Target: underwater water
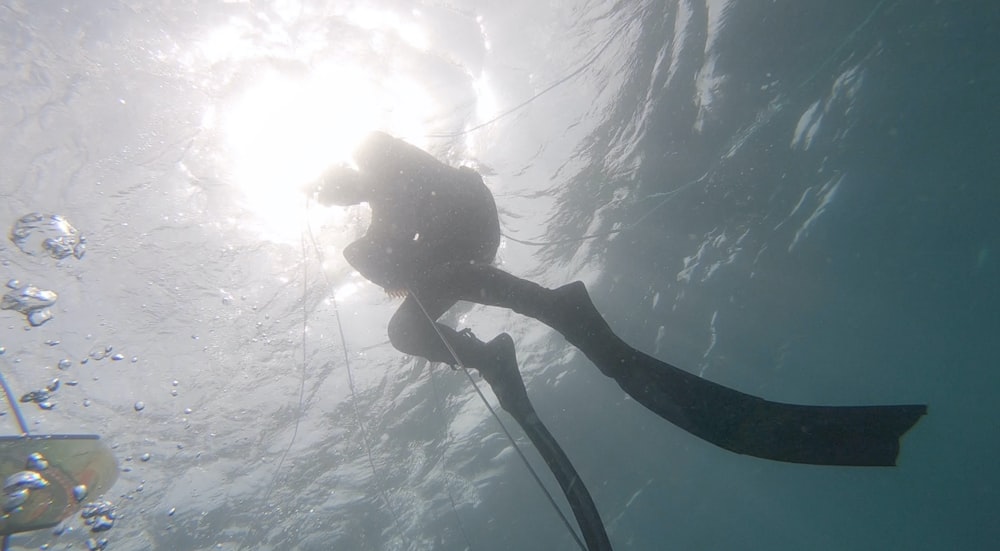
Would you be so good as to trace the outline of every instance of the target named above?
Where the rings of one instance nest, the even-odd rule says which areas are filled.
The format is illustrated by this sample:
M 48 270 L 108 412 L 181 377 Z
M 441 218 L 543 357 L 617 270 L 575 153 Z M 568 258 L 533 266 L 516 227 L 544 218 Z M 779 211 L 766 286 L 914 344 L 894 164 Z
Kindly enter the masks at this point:
M 365 208 L 325 208 L 309 202 L 301 189 L 331 164 L 343 162 L 364 131 L 381 128 L 451 163 L 477 168 L 495 194 L 506 236 L 499 256 L 504 269 L 551 286 L 582 278 L 615 331 L 636 348 L 716 382 L 771 400 L 830 405 L 928 403 L 930 412 L 904 438 L 897 468 L 799 466 L 736 455 L 699 440 L 642 408 L 548 327 L 503 310 L 460 304 L 447 319 L 486 338 L 506 330 L 515 337 L 527 389 L 540 416 L 569 455 L 595 500 L 615 549 L 755 549 L 876 550 L 991 549 L 1000 538 L 998 509 L 1000 269 L 998 118 L 1000 5 L 977 1 L 592 1 L 126 1 L 93 3 L 21 0 L 0 3 L 0 227 L 0 277 L 8 284 L 0 316 L 0 368 L 18 396 L 63 383 L 43 399 L 20 404 L 33 433 L 95 433 L 112 446 L 123 471 L 107 498 L 115 507 L 114 526 L 96 535 L 76 516 L 58 530 L 16 535 L 13 548 L 85 549 L 87 538 L 106 537 L 108 549 L 571 550 L 576 544 L 464 374 L 395 352 L 384 327 L 398 303 L 351 271 L 340 251 L 365 230 Z M 569 513 L 549 472 L 509 416 L 499 413 L 559 504 Z M 19 433 L 10 413 L 0 419 L 5 434 Z

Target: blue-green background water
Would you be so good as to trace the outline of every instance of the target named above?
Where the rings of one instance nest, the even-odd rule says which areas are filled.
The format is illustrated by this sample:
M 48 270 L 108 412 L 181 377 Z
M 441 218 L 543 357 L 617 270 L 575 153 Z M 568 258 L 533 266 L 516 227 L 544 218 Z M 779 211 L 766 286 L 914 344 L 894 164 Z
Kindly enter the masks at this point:
M 904 439 L 898 468 L 858 469 L 787 465 L 732 454 L 696 439 L 641 408 L 549 330 L 507 312 L 466 306 L 451 317 L 486 338 L 503 329 L 515 334 L 529 395 L 589 486 L 616 549 L 991 549 L 1000 538 L 996 459 L 1000 447 L 996 332 L 1000 327 L 997 154 L 1000 7 L 990 2 L 503 2 L 285 2 L 111 2 L 5 2 L 0 9 L 0 133 L 0 224 L 8 227 L 28 211 L 62 213 L 89 239 L 84 259 L 27 256 L 6 240 L 0 246 L 1 275 L 55 290 L 60 296 L 51 321 L 31 329 L 18 312 L 0 311 L 0 368 L 21 393 L 56 377 L 80 381 L 59 391 L 56 410 L 24 407 L 35 432 L 97 432 L 114 445 L 124 470 L 111 495 L 121 517 L 108 535 L 113 549 L 574 549 L 573 542 L 463 375 L 394 352 L 383 329 L 396 304 L 353 276 L 338 251 L 363 229 L 363 210 L 305 209 L 292 177 L 278 185 L 298 209 L 277 224 L 249 203 L 226 126 L 234 116 L 254 120 L 261 108 L 227 116 L 229 107 L 266 75 L 305 79 L 327 61 L 359 68 L 361 80 L 340 80 L 337 87 L 367 87 L 377 104 L 371 126 L 399 134 L 450 162 L 477 166 L 495 193 L 507 235 L 560 245 L 529 246 L 508 239 L 501 253 L 504 268 L 551 285 L 582 277 L 614 329 L 634 346 L 712 380 L 765 398 L 813 404 L 929 403 L 930 413 Z M 81 548 L 88 534 L 76 518 L 67 534 L 17 537 L 17 545 Z M 75 361 L 108 344 L 137 362 Z M 429 96 L 418 124 L 405 124 L 408 96 Z M 279 119 L 290 118 L 295 96 L 271 104 Z M 514 431 L 546 482 L 555 487 L 525 439 Z M 283 139 L 302 151 L 313 145 L 290 130 Z M 68 372 L 54 367 L 60 358 L 75 359 Z

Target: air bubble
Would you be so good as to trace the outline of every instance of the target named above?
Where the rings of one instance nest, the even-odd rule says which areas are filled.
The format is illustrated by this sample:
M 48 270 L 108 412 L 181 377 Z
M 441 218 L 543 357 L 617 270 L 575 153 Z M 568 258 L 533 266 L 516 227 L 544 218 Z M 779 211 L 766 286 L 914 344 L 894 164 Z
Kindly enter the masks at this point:
M 42 454 L 38 452 L 34 452 L 29 455 L 26 464 L 26 468 L 31 471 L 42 471 L 47 469 L 49 465 L 48 462 Z
M 114 518 L 104 517 L 97 517 L 94 521 L 91 526 L 91 531 L 95 533 L 104 531 L 109 530 L 113 527 L 114 522 Z
M 3 295 L 0 305 L 0 309 L 9 310 L 14 310 L 25 315 L 32 326 L 40 326 L 53 317 L 48 307 L 53 305 L 59 296 L 54 291 L 44 290 L 32 285 L 26 285 L 17 288 Z
M 25 488 L 20 488 L 9 492 L 5 496 L 3 502 L 3 510 L 5 513 L 9 513 L 13 512 L 26 502 L 30 495 L 29 489 Z
M 15 489 L 23 488 L 30 489 L 41 489 L 47 487 L 49 483 L 37 472 L 33 470 L 24 470 L 13 474 L 7 477 L 4 481 L 3 490 L 9 492 Z
M 109 356 L 113 349 L 113 347 L 109 345 L 104 346 L 98 346 L 92 349 L 89 354 L 89 358 L 96 360 L 101 360 Z
M 37 327 L 42 325 L 53 318 L 53 315 L 49 309 L 45 308 L 46 309 L 36 309 L 28 313 L 27 319 L 31 326 Z
M 23 314 L 27 314 L 32 310 L 47 307 L 53 305 L 59 296 L 53 291 L 44 290 L 32 285 L 26 285 L 6 293 L 0 303 L 0 308 L 4 309 L 15 310 Z

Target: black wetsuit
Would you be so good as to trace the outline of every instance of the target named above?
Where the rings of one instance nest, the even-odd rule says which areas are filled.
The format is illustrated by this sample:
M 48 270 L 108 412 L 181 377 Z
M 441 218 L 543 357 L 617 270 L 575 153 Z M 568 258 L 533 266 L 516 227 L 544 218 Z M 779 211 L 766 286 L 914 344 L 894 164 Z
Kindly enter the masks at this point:
M 327 179 L 319 195 L 322 202 L 344 204 L 368 200 L 374 217 L 368 233 L 345 250 L 345 257 L 363 276 L 387 289 L 407 289 L 417 296 L 408 296 L 388 324 L 390 341 L 399 351 L 454 365 L 453 350 L 464 365 L 479 369 L 496 389 L 509 383 L 510 394 L 503 387 L 498 394 L 505 409 L 531 410 L 517 373 L 502 375 L 491 367 L 498 359 L 497 350 L 471 336 L 430 320 L 436 320 L 459 299 L 508 308 L 549 325 L 580 350 L 606 375 L 645 407 L 695 435 L 734 452 L 783 461 L 817 464 L 872 466 L 894 465 L 899 449 L 899 438 L 927 411 L 924 405 L 876 406 L 808 406 L 767 401 L 708 381 L 636 350 L 617 337 L 594 306 L 582 283 L 576 282 L 557 289 L 547 289 L 491 266 L 500 238 L 495 201 L 475 171 L 446 166 L 419 149 L 382 133 L 371 135 L 356 155 L 359 171 Z
M 355 156 L 365 187 L 364 195 L 372 210 L 372 221 L 366 235 L 346 248 L 344 254 L 349 263 L 369 280 L 388 290 L 405 290 L 419 296 L 420 304 L 409 294 L 388 324 L 388 335 L 393 346 L 402 352 L 453 365 L 455 360 L 436 331 L 451 336 L 458 334 L 452 329 L 439 323 L 437 331 L 428 323 L 427 317 L 437 320 L 460 299 L 436 282 L 433 274 L 444 267 L 470 265 L 487 266 L 493 264 L 500 239 L 498 216 L 494 198 L 478 173 L 471 169 L 449 167 L 418 148 L 381 133 L 374 133 L 368 137 Z M 337 190 L 326 188 L 324 195 L 330 200 Z M 468 339 L 453 344 L 469 344 Z

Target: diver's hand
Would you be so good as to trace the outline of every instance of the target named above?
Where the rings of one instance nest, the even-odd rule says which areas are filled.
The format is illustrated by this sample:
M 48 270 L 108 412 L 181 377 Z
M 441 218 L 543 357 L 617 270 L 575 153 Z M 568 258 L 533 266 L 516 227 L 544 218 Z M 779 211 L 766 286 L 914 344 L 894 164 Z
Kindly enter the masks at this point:
M 339 166 L 335 166 L 329 168 L 317 177 L 313 179 L 303 183 L 299 187 L 299 191 L 305 194 L 310 198 L 318 200 L 326 205 L 329 201 L 323 201 L 324 191 L 329 193 L 332 188 L 336 188 L 336 183 L 340 174 L 347 170 L 346 167 Z
M 328 175 L 325 173 L 317 177 L 308 181 L 301 183 L 298 187 L 298 191 L 306 195 L 311 198 L 316 199 L 322 191 Z
M 347 166 L 340 165 L 329 168 L 317 179 L 303 186 L 303 191 L 317 199 L 319 203 L 326 205 L 350 206 L 369 200 L 373 194 L 372 184 L 357 171 Z
M 408 296 L 408 290 L 404 288 L 385 288 L 384 291 L 389 297 L 394 299 L 405 298 Z

